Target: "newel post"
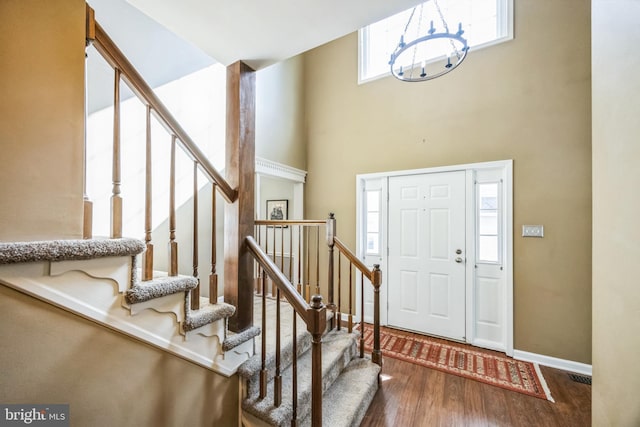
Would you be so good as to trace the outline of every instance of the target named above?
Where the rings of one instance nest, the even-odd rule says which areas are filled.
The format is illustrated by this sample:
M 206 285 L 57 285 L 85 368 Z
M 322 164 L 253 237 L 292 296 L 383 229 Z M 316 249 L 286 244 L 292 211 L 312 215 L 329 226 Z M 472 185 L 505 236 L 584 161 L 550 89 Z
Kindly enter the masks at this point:
M 309 320 L 307 324 L 308 330 L 312 336 L 312 387 L 311 396 L 312 404 L 311 413 L 312 427 L 322 427 L 322 398 L 323 394 L 322 385 L 322 337 L 323 333 L 326 328 L 326 309 L 322 301 L 322 295 L 314 295 L 311 299 L 310 309 L 308 311 Z
M 330 329 L 334 329 L 335 325 L 335 320 L 336 306 L 334 302 L 334 238 L 336 234 L 336 221 L 334 213 L 330 213 L 329 217 L 326 221 L 326 239 L 328 247 L 328 280 L 327 284 L 328 288 L 327 292 L 328 294 L 328 301 L 327 308 L 333 312 L 334 316 L 331 318 Z
M 382 367 L 382 355 L 380 345 L 380 288 L 382 281 L 382 273 L 379 264 L 375 264 L 371 276 L 371 282 L 374 288 L 374 340 L 372 354 L 372 361 Z
M 253 274 L 254 268 L 253 259 L 249 252 L 244 239 L 254 233 L 255 205 L 254 197 L 255 185 L 255 71 L 246 64 L 239 61 L 227 66 L 226 158 L 226 178 L 230 185 L 237 190 L 237 201 L 225 204 L 224 228 L 225 232 L 224 281 L 224 301 L 236 307 L 235 313 L 229 320 L 229 329 L 234 332 L 240 332 L 253 325 Z

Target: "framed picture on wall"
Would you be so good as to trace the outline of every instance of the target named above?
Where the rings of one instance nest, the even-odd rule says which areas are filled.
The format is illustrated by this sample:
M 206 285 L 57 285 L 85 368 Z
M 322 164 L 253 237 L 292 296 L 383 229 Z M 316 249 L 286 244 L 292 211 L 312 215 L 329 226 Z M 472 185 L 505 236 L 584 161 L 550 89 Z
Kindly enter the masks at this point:
M 268 220 L 288 220 L 288 200 L 266 200 L 266 216 Z

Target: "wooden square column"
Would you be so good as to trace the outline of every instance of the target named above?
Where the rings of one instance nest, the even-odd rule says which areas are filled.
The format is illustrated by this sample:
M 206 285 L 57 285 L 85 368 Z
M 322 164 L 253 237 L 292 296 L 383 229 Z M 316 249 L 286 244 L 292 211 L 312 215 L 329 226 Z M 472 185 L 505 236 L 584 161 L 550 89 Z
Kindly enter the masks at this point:
M 229 320 L 229 331 L 240 332 L 251 326 L 253 322 L 253 259 L 247 250 L 244 241 L 246 236 L 254 235 L 255 205 L 255 85 L 255 71 L 241 61 L 227 66 L 226 159 L 226 178 L 230 185 L 238 190 L 238 197 L 234 204 L 225 203 L 224 232 L 225 236 L 224 257 L 224 300 L 236 307 L 236 313 Z

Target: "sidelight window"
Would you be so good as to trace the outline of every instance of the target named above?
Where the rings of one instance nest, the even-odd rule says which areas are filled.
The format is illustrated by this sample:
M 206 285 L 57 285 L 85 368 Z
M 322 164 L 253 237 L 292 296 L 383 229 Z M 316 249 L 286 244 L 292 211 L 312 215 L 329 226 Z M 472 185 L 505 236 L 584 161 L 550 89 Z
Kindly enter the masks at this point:
M 380 255 L 381 237 L 380 229 L 381 227 L 381 190 L 368 190 L 365 192 L 366 196 L 365 202 L 366 206 L 366 255 Z
M 477 184 L 477 234 L 476 238 L 477 242 L 477 262 L 500 263 L 501 227 L 502 216 L 500 199 L 501 193 L 501 182 L 486 182 Z

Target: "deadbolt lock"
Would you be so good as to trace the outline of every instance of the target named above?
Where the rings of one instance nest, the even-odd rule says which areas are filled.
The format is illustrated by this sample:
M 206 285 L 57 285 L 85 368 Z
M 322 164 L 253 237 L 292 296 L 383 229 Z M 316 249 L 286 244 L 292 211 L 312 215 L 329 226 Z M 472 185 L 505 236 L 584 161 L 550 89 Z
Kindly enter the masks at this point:
M 460 255 L 461 253 L 462 255 L 462 250 L 461 249 L 457 249 L 456 252 L 456 254 Z

